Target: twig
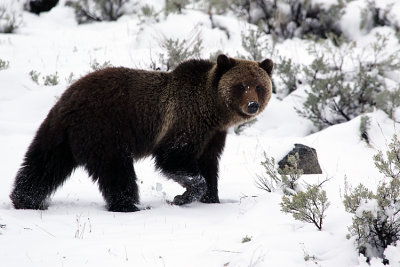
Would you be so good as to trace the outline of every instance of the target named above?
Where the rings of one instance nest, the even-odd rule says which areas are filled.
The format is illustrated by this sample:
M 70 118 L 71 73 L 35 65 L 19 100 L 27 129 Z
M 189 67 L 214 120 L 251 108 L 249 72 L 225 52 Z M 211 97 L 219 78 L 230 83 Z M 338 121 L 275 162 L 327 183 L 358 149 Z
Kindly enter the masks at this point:
M 41 230 L 51 236 L 55 238 L 57 237 L 51 233 L 43 228 L 37 224 L 34 225 L 36 226 Z
M 242 252 L 235 251 L 225 250 L 211 250 L 214 252 L 219 252 L 230 253 L 241 254 Z

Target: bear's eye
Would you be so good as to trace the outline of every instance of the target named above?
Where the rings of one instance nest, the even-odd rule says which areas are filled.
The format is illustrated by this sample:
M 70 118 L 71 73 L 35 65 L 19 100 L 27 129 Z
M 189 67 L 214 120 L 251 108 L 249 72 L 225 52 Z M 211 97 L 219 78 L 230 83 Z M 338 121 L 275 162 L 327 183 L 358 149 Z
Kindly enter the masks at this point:
M 243 84 L 241 84 L 240 83 L 239 88 L 241 91 L 245 91 L 245 88 Z
M 262 89 L 261 86 L 257 85 L 256 87 L 256 91 L 259 92 L 261 92 Z

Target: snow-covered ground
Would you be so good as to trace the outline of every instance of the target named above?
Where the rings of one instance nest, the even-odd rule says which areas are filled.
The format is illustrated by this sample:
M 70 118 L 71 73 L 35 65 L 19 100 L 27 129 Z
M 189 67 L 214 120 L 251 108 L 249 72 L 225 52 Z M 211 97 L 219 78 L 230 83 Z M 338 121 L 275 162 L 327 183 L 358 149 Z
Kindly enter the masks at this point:
M 256 124 L 238 136 L 231 132 L 228 136 L 226 147 L 220 163 L 220 204 L 195 203 L 181 207 L 170 205 L 166 202 L 184 190 L 156 172 L 150 158 L 136 163 L 136 169 L 139 179 L 142 211 L 134 213 L 113 213 L 105 210 L 104 202 L 97 188 L 82 169 L 77 169 L 68 182 L 53 195 L 49 209 L 44 211 L 14 210 L 8 197 L 16 173 L 36 130 L 56 100 L 68 85 L 70 74 L 75 79 L 91 71 L 91 64 L 109 61 L 112 65 L 148 69 L 152 60 L 161 52 L 159 44 L 163 37 L 186 38 L 199 34 L 203 40 L 203 57 L 220 50 L 234 56 L 243 52 L 241 45 L 241 32 L 250 27 L 245 22 L 231 16 L 214 18 L 231 32 L 231 38 L 227 39 L 225 32 L 218 29 L 212 29 L 208 15 L 196 10 L 186 10 L 183 15 L 172 14 L 165 20 L 139 25 L 137 16 L 125 16 L 116 22 L 104 22 L 77 26 L 72 9 L 60 5 L 49 12 L 38 16 L 24 12 L 24 24 L 14 35 L 0 34 L 0 58 L 10 62 L 10 68 L 0 71 L 0 226 L 0 266 L 16 266 L 239 266 L 367 266 L 364 257 L 359 256 L 352 239 L 346 240 L 347 228 L 351 223 L 351 214 L 345 212 L 342 201 L 345 188 L 345 176 L 349 184 L 355 186 L 361 183 L 372 189 L 376 188 L 382 176 L 374 166 L 372 157 L 379 150 L 386 150 L 393 133 L 400 133 L 400 125 L 395 123 L 383 112 L 378 110 L 371 113 L 370 146 L 360 140 L 360 117 L 315 133 L 312 123 L 298 116 L 294 109 L 302 107 L 302 94 L 296 92 L 283 99 L 273 96 L 269 105 Z M 263 172 L 261 164 L 264 152 L 278 160 L 291 150 L 296 142 L 314 147 L 317 151 L 323 175 L 304 175 L 306 182 L 315 183 L 330 178 L 323 186 L 331 203 L 321 232 L 312 225 L 296 221 L 291 216 L 280 211 L 281 194 L 262 191 L 255 186 L 255 177 Z M 310 61 L 304 41 L 293 39 L 276 46 L 280 53 L 291 57 L 295 62 Z M 391 246 L 385 251 L 391 266 L 400 266 L 400 247 Z M 365 44 L 373 35 L 349 26 L 346 33 Z M 40 77 L 57 73 L 60 83 L 55 86 L 44 86 Z M 39 85 L 33 82 L 29 74 L 33 70 L 40 72 Z M 358 17 L 345 14 L 342 23 L 355 23 Z M 372 266 L 383 266 L 378 259 L 372 259 Z M 355 10 L 361 1 L 354 1 L 350 7 Z M 165 1 L 152 1 L 159 8 Z M 383 27 L 376 30 L 385 32 L 389 29 Z M 250 237 L 250 242 L 241 242 L 246 237 Z

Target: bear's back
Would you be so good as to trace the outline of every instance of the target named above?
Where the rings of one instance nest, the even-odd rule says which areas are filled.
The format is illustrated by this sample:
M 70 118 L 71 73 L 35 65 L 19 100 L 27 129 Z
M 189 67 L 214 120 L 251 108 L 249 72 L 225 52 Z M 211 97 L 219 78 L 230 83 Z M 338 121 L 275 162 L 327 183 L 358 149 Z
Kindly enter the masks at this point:
M 100 140 L 120 138 L 122 142 L 126 142 L 137 158 L 149 154 L 158 133 L 161 129 L 161 122 L 166 111 L 162 103 L 162 99 L 165 92 L 168 74 L 164 72 L 148 71 L 117 67 L 100 70 L 89 74 L 77 81 L 68 88 L 51 111 L 52 121 L 57 123 L 56 127 L 68 128 L 72 139 L 81 140 L 88 136 L 98 137 L 99 145 L 102 145 Z

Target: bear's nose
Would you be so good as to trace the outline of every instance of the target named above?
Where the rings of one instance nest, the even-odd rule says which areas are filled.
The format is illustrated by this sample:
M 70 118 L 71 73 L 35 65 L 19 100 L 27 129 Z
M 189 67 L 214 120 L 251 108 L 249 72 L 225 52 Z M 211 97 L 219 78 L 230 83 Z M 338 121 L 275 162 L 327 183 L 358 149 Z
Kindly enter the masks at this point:
M 257 112 L 259 108 L 259 104 L 256 102 L 252 101 L 248 103 L 248 112 L 251 114 L 253 114 Z

